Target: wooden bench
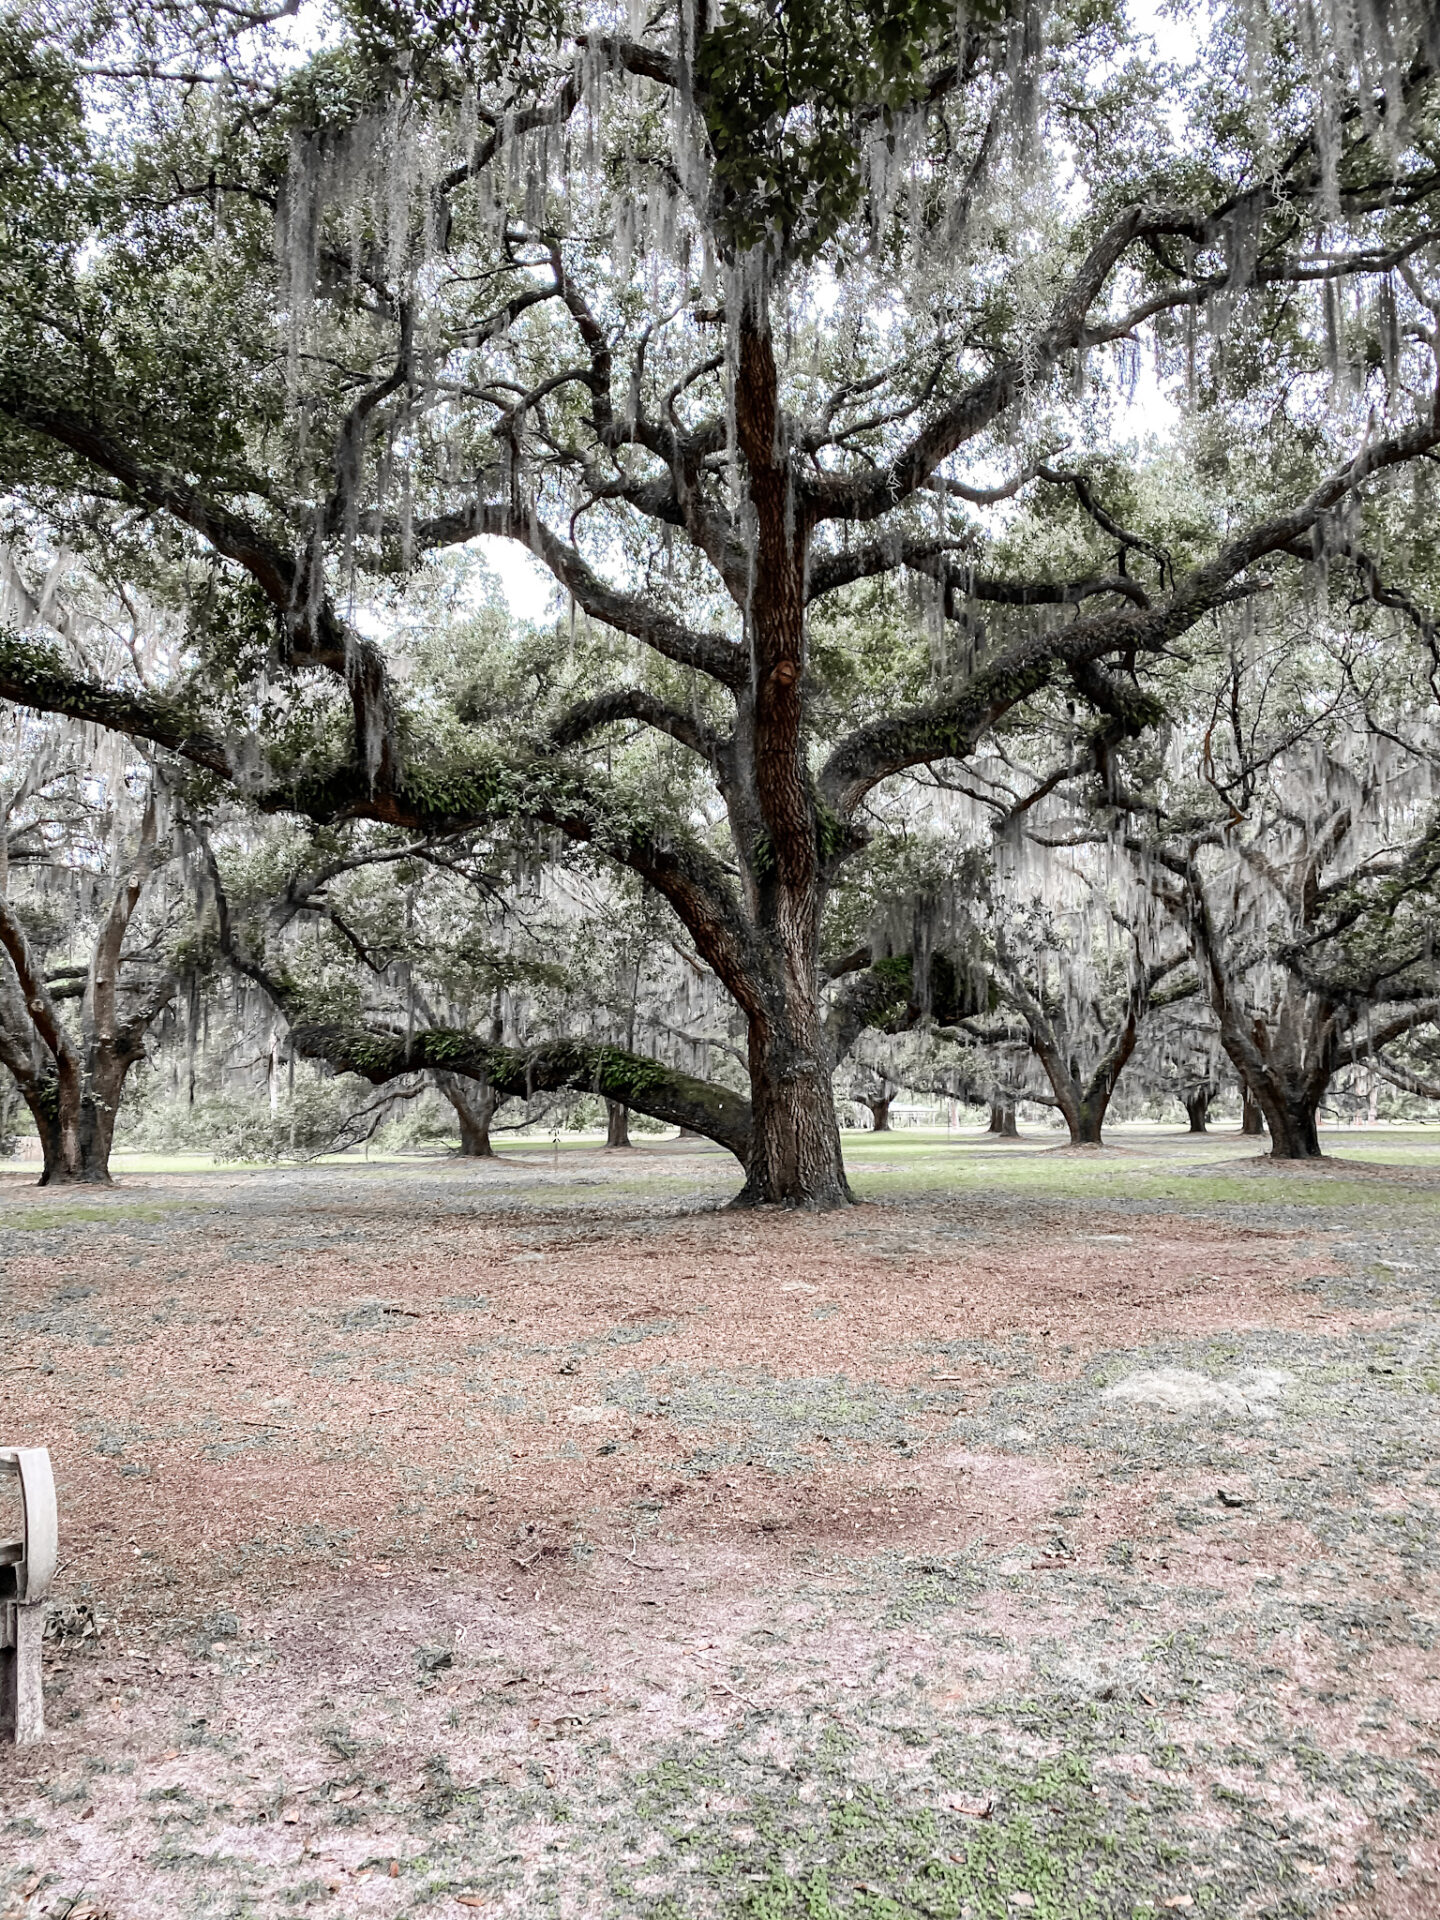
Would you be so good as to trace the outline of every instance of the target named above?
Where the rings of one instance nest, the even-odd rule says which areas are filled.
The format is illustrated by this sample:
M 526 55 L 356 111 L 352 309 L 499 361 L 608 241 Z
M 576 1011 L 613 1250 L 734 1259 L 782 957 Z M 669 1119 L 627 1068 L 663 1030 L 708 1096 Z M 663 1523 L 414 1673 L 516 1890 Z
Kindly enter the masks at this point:
M 7 1483 L 18 1482 L 23 1527 L 19 1538 L 0 1538 L 0 1735 L 21 1746 L 40 1739 L 44 1733 L 42 1655 L 45 1605 L 56 1564 L 58 1540 L 56 1496 L 49 1454 L 44 1448 L 0 1448 L 0 1499 L 8 1504 Z

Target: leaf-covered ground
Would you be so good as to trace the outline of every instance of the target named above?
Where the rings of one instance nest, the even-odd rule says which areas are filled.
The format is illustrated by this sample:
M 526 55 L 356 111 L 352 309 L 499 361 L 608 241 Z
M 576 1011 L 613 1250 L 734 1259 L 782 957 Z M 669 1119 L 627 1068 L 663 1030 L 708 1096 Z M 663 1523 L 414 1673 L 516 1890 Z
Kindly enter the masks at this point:
M 1440 1530 L 1440 1134 L 1339 1135 L 1333 1165 L 1296 1173 L 1244 1158 L 1250 1143 L 1133 1134 L 1104 1156 L 903 1135 L 853 1143 L 862 1208 L 822 1219 L 726 1214 L 731 1162 L 662 1145 L 626 1154 L 523 1148 L 481 1169 L 438 1160 L 250 1173 L 134 1166 L 111 1194 L 53 1195 L 0 1171 L 0 1441 L 50 1445 L 62 1490 L 62 1554 L 42 1747 L 0 1753 L 0 1915 L 77 1920 L 316 1913 L 875 1920 L 1354 1914 L 1412 1920 L 1440 1911 Z

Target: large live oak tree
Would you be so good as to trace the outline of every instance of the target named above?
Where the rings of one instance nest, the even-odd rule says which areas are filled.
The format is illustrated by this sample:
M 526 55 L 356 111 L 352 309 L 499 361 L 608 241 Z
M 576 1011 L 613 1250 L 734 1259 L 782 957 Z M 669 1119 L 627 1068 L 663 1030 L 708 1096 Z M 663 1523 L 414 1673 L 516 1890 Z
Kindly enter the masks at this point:
M 1233 112 L 1220 85 L 1185 93 L 1192 122 L 1177 145 L 1159 109 L 1160 78 L 1117 57 L 1119 23 L 1097 9 L 1021 10 L 875 0 L 845 8 L 797 3 L 683 8 L 628 38 L 574 13 L 534 11 L 521 54 L 502 60 L 487 10 L 356 4 L 347 45 L 277 77 L 233 41 L 214 59 L 77 60 L 6 29 L 8 199 L 26 213 L 4 266 L 0 400 L 12 486 L 139 546 L 132 517 L 214 559 L 193 671 L 166 696 L 89 681 L 31 638 L 0 646 L 0 697 L 135 732 L 270 808 L 448 835 L 508 812 L 596 846 L 662 894 L 746 1019 L 751 1090 L 743 1137 L 748 1201 L 832 1205 L 848 1197 L 830 1086 L 835 1037 L 822 997 L 826 898 L 867 842 L 877 788 L 914 769 L 964 760 L 1023 702 L 1074 699 L 1129 735 L 1157 718 L 1142 670 L 1210 612 L 1256 591 L 1334 511 L 1440 444 L 1434 375 L 1398 321 L 1421 311 L 1420 260 L 1440 197 L 1433 61 L 1424 17 L 1379 81 L 1331 47 L 1319 92 L 1266 40 L 1247 67 L 1224 20 L 1213 71 L 1272 72 L 1274 93 Z M 1147 331 L 1225 404 L 1245 356 L 1206 357 L 1207 315 L 1306 378 L 1337 287 L 1381 288 L 1400 363 L 1383 422 L 1353 403 L 1317 419 L 1285 505 L 1228 522 L 1177 557 L 1121 522 L 1086 456 L 1063 458 L 1065 435 L 1105 432 L 1073 396 Z M 596 624 L 635 643 L 614 684 L 517 727 L 491 724 L 483 687 L 442 717 L 396 681 L 376 624 L 347 611 L 433 555 L 487 535 L 523 545 L 569 596 L 580 646 Z M 854 693 L 815 644 L 830 608 L 874 581 L 914 580 L 952 641 L 919 698 L 909 666 Z M 1085 532 L 1089 565 L 1065 578 L 994 572 L 978 509 L 1047 490 Z M 703 767 L 717 806 L 644 805 L 607 771 L 618 729 L 660 734 Z M 77 103 L 95 85 L 123 91 L 131 133 L 99 154 Z M 1085 175 L 1037 208 L 1035 153 L 1081 153 Z M 421 1064 L 411 1043 L 360 1068 L 375 1077 Z M 736 1127 L 698 1102 L 692 1124 L 736 1144 Z M 312 1039 L 357 1066 L 353 1035 Z

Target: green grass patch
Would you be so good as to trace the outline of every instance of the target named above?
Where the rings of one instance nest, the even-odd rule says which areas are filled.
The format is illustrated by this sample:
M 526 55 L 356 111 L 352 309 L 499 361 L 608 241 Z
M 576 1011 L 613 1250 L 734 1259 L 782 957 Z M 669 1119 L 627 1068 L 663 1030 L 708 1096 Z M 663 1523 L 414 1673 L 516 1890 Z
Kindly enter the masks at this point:
M 184 1203 L 137 1203 L 118 1200 L 107 1204 L 51 1204 L 8 1210 L 3 1223 L 6 1229 L 18 1231 L 42 1231 L 60 1229 L 80 1223 L 100 1222 L 110 1224 L 157 1221 L 182 1208 Z
M 1076 1748 L 1032 1766 L 989 1762 L 940 1749 L 930 1792 L 907 1791 L 897 1769 L 883 1786 L 856 1780 L 848 1741 L 831 1730 L 814 1756 L 765 1773 L 731 1753 L 667 1760 L 639 1785 L 634 1805 L 636 1819 L 663 1832 L 685 1877 L 709 1885 L 721 1913 L 747 1920 L 1039 1920 L 1134 1920 L 1160 1911 L 1161 1900 L 1189 1894 L 1195 1912 L 1234 1913 L 1237 1888 L 1211 1869 L 1202 1877 L 1174 1817 L 1184 1793 L 1162 1788 L 1173 1807 L 1135 1809 L 1121 1793 L 1098 1787 L 1086 1752 Z M 645 1898 L 645 1874 L 612 1878 L 612 1895 L 634 1903 L 647 1920 L 680 1920 L 700 1904 L 677 1891 Z M 704 1805 L 718 1799 L 732 1810 L 716 1815 Z
M 1091 1202 L 1174 1203 L 1187 1211 L 1239 1206 L 1272 1210 L 1281 1218 L 1285 1209 L 1406 1208 L 1426 1215 L 1440 1207 L 1440 1189 L 1417 1185 L 1409 1175 L 1429 1165 L 1440 1174 L 1440 1133 L 1366 1143 L 1353 1159 L 1365 1177 L 1347 1180 L 1341 1171 L 1252 1164 L 1265 1156 L 1251 1153 L 1234 1137 L 1193 1141 L 1180 1134 L 1115 1135 L 1115 1151 L 1093 1154 L 1063 1152 L 1060 1139 L 1042 1137 L 1008 1145 L 917 1130 L 905 1134 L 845 1135 L 843 1144 L 853 1187 L 862 1199 L 973 1192 Z M 1345 1135 L 1326 1148 L 1331 1170 L 1341 1168 L 1352 1155 L 1353 1136 Z M 1392 1161 L 1397 1168 L 1394 1183 L 1384 1180 L 1383 1167 Z

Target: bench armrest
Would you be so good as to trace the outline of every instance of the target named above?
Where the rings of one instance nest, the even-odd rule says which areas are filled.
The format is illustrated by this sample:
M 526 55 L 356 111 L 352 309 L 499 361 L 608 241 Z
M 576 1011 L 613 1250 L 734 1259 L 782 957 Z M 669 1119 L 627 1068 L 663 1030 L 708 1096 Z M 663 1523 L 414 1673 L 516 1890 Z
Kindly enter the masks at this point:
M 20 1567 L 20 1589 L 15 1597 L 21 1602 L 34 1602 L 46 1599 L 56 1566 L 58 1553 L 58 1520 L 53 1475 L 48 1451 L 43 1448 L 0 1448 L 0 1473 L 19 1477 L 24 1515 L 24 1558 L 16 1557 Z

